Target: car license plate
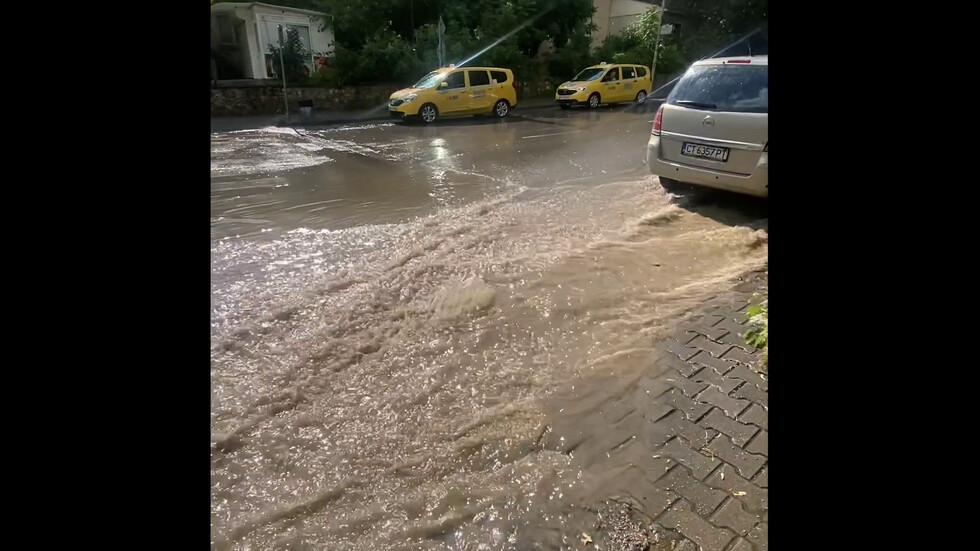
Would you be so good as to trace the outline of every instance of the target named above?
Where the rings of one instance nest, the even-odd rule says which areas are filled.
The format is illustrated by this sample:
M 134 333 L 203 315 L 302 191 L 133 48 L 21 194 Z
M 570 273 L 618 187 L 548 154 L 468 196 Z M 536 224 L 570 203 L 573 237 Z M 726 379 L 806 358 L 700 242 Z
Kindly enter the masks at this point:
M 716 147 L 684 142 L 682 145 L 682 154 L 688 156 L 696 157 L 725 162 L 728 160 L 730 150 L 727 148 Z

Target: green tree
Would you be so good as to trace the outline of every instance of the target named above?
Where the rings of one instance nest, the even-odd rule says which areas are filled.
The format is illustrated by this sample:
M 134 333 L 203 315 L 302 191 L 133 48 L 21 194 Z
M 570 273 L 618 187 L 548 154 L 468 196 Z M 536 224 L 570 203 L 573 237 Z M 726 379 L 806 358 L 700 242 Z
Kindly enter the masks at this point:
M 659 8 L 651 7 L 625 29 L 622 33 L 610 35 L 599 48 L 594 51 L 592 58 L 594 62 L 631 63 L 649 66 L 653 62 L 655 46 L 660 28 L 660 15 Z M 669 36 L 661 36 L 660 48 L 657 57 L 656 74 L 662 75 L 673 74 L 683 69 L 686 64 L 677 45 L 670 42 Z
M 542 43 L 551 41 L 556 53 L 569 46 L 578 48 L 587 55 L 588 47 L 582 48 L 582 41 L 591 27 L 592 0 L 484 0 L 477 2 L 462 0 L 366 0 L 355 3 L 344 0 L 322 0 L 334 23 L 337 73 L 351 72 L 342 78 L 349 83 L 363 82 L 370 75 L 375 80 L 401 80 L 407 64 L 391 64 L 384 55 L 376 55 L 375 49 L 395 50 L 414 57 L 419 77 L 424 71 L 436 68 L 437 23 L 441 15 L 446 26 L 445 40 L 449 62 L 505 66 L 514 70 L 518 79 L 532 79 L 542 71 L 535 58 Z M 385 40 L 378 40 L 379 28 L 385 32 Z
M 436 68 L 437 23 L 441 15 L 446 26 L 446 47 L 450 62 L 505 66 L 514 70 L 518 79 L 529 79 L 550 71 L 553 66 L 564 71 L 588 59 L 588 33 L 593 27 L 591 17 L 595 10 L 591 0 L 404 0 L 276 0 L 275 4 L 325 13 L 323 21 L 332 27 L 334 35 L 334 68 L 329 82 L 352 84 L 367 82 L 415 80 L 428 70 Z M 537 56 L 543 42 L 553 45 L 552 63 L 540 64 Z
M 759 38 L 766 36 L 768 28 L 768 0 L 673 0 L 668 7 L 668 17 L 672 9 L 686 14 L 693 20 L 683 28 L 683 35 L 677 43 L 682 55 L 690 62 L 714 53 L 756 29 L 762 30 L 761 34 L 749 41 L 732 48 L 727 55 L 743 55 L 749 53 L 748 43 L 757 51 L 762 50 L 757 46 L 765 46 L 764 51 L 768 53 L 766 41 Z

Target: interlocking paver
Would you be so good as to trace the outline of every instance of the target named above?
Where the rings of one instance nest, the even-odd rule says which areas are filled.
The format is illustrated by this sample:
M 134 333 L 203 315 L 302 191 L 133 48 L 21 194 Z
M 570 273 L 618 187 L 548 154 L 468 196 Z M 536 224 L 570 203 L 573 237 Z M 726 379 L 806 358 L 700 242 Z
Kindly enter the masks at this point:
M 704 449 L 710 450 L 713 455 L 720 458 L 738 469 L 740 474 L 746 478 L 752 478 L 762 467 L 766 461 L 765 457 L 749 453 L 734 444 L 727 435 L 721 434 Z
M 748 400 L 732 398 L 722 393 L 715 387 L 709 386 L 706 390 L 702 391 L 696 398 L 697 401 L 707 403 L 722 409 L 728 416 L 734 419 L 738 418 L 738 415 L 748 407 L 750 403 Z
M 755 551 L 751 543 L 744 539 L 739 537 L 740 538 L 736 538 L 735 544 L 731 546 L 728 551 Z
M 710 518 L 711 522 L 716 526 L 728 528 L 740 535 L 745 536 L 754 525 L 761 521 L 760 517 L 744 510 L 738 500 L 734 498 L 730 498 L 725 501 Z
M 692 348 L 685 345 L 673 338 L 667 338 L 662 345 L 663 349 L 675 354 L 683 360 L 688 360 L 697 353 L 699 349 Z
M 705 427 L 713 428 L 729 436 L 736 445 L 743 446 L 761 429 L 752 425 L 747 425 L 734 420 L 722 413 L 719 409 L 715 408 L 710 411 L 698 424 Z
M 717 459 L 713 460 L 709 457 L 691 448 L 680 439 L 674 437 L 662 447 L 659 452 L 669 456 L 685 467 L 687 467 L 698 480 L 704 480 L 718 464 Z
M 694 315 L 689 319 L 692 325 L 711 327 L 715 326 L 718 322 L 725 318 L 725 315 L 714 312 L 708 312 L 702 315 Z
M 756 354 L 751 354 L 744 349 L 745 344 L 740 344 L 736 346 L 734 344 L 723 357 L 725 359 L 732 360 L 749 365 L 753 365 L 758 362 L 760 357 Z
M 733 393 L 735 397 L 744 398 L 762 405 L 768 407 L 768 394 L 751 383 L 747 382 L 743 384 Z
M 728 337 L 741 337 L 749 328 L 740 322 L 745 319 L 743 315 L 738 315 L 738 320 L 736 320 L 735 316 L 729 315 L 715 323 L 714 327 L 726 330 L 729 332 Z
M 768 507 L 768 382 L 757 370 L 760 357 L 754 348 L 745 344 L 742 336 L 748 329 L 744 308 L 750 301 L 724 294 L 707 301 L 701 314 L 694 314 L 672 335 L 654 344 L 659 351 L 648 371 L 623 393 L 589 393 L 569 409 L 545 438 L 545 447 L 570 452 L 578 467 L 589 470 L 596 487 L 636 502 L 651 521 L 682 536 L 677 548 L 704 551 L 767 551 Z M 572 442 L 559 441 L 562 435 Z
M 732 345 L 719 343 L 707 338 L 703 335 L 697 334 L 686 343 L 686 346 L 700 349 L 709 353 L 716 358 L 719 358 L 729 351 Z M 724 333 L 719 336 L 724 336 Z
M 651 422 L 658 420 L 671 412 L 674 408 L 670 405 L 659 402 L 644 389 L 636 386 L 624 399 L 624 402 L 629 404 L 635 410 L 629 415 L 639 414 Z
M 670 491 L 677 495 L 671 500 L 682 497 L 694 505 L 696 512 L 700 515 L 706 517 L 716 510 L 721 503 L 727 499 L 728 495 L 725 491 L 712 488 L 698 481 L 684 467 L 677 465 L 657 481 L 656 485 L 658 489 Z
M 598 409 L 597 414 L 603 421 L 610 424 L 614 424 L 626 417 L 636 409 L 630 404 L 623 401 L 617 401 L 602 406 Z
M 690 326 L 685 329 L 685 334 L 693 339 L 697 335 L 702 335 L 711 340 L 715 341 L 729 332 L 726 328 L 712 327 L 710 323 L 700 322 Z M 691 344 L 690 339 L 685 343 L 689 346 L 695 346 Z M 716 322 L 711 319 L 711 323 Z
M 758 373 L 745 365 L 737 365 L 736 367 L 726 374 L 727 376 L 741 379 L 753 384 L 760 389 L 767 392 L 768 390 L 768 381 Z
M 717 528 L 691 510 L 690 503 L 684 500 L 680 500 L 660 517 L 659 523 L 666 528 L 675 530 L 696 543 L 704 551 L 723 551 L 729 542 L 734 539 L 735 534 L 726 528 Z
M 682 391 L 686 396 L 691 397 L 696 395 L 707 387 L 709 383 L 701 383 L 688 378 L 675 370 L 672 370 L 665 375 L 665 380 L 675 387 Z
M 758 350 L 750 345 L 746 344 L 744 334 L 749 328 L 744 326 L 741 332 L 731 331 L 717 340 L 720 342 L 726 344 L 730 344 L 736 347 L 740 347 L 750 354 L 754 354 L 758 352 Z
M 686 377 L 688 377 L 704 367 L 699 364 L 693 364 L 683 360 L 674 354 L 664 353 L 658 357 L 654 362 L 655 370 L 660 369 L 660 370 L 673 369 L 677 371 Z
M 716 470 L 704 481 L 707 485 L 727 492 L 743 503 L 746 509 L 751 512 L 758 512 L 768 510 L 768 490 L 757 485 L 740 476 L 731 465 L 722 465 L 722 467 Z
M 645 376 L 641 376 L 636 383 L 637 388 L 641 389 L 644 393 L 652 399 L 657 397 L 668 391 L 672 388 L 671 384 L 661 379 L 656 379 Z
M 709 366 L 691 376 L 691 380 L 696 382 L 708 384 L 718 388 L 724 394 L 730 394 L 737 386 L 746 384 L 742 380 L 728 377 L 720 374 L 714 369 Z
M 603 476 L 602 485 L 611 493 L 619 495 L 629 495 L 642 505 L 645 514 L 652 519 L 655 519 L 661 514 L 677 499 L 677 495 L 669 495 L 659 487 L 660 481 L 667 472 L 663 467 L 646 469 L 634 465 L 630 465 L 609 471 Z
M 765 456 L 768 456 L 768 431 L 763 430 L 744 448 L 749 452 Z
M 744 423 L 750 423 L 758 426 L 764 429 L 768 429 L 768 410 L 757 404 L 753 404 L 737 418 Z
M 689 360 L 691 363 L 703 365 L 713 368 L 717 372 L 722 374 L 732 369 L 737 363 L 718 358 L 703 350 Z
M 697 402 L 686 396 L 680 391 L 676 389 L 672 389 L 659 398 L 660 403 L 668 404 L 676 408 L 687 416 L 688 419 L 695 422 L 705 415 L 711 408 L 711 404 L 701 402 Z M 707 392 L 708 389 L 701 393 Z
M 718 431 L 713 429 L 702 426 L 687 419 L 682 412 L 674 410 L 671 414 L 663 418 L 661 425 L 666 427 L 666 432 L 675 436 L 680 436 L 694 449 L 701 449 L 710 442 L 717 436 Z
M 760 524 L 752 528 L 749 532 L 746 537 L 754 546 L 757 551 L 767 551 L 768 547 L 768 523 L 760 523 Z

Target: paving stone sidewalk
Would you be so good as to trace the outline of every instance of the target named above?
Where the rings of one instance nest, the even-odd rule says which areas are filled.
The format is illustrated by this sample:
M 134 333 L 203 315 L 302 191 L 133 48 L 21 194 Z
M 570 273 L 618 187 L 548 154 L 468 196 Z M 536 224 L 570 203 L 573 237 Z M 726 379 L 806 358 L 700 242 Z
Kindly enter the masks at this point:
M 768 373 L 759 363 L 759 352 L 744 343 L 746 312 L 755 292 L 765 293 L 767 274 L 757 273 L 746 275 L 734 290 L 710 301 L 668 338 L 655 345 L 662 352 L 647 373 L 611 402 L 605 402 L 586 415 L 601 416 L 601 421 L 571 418 L 561 434 L 575 434 L 573 425 L 608 427 L 602 434 L 583 434 L 577 438 L 567 438 L 553 447 L 577 456 L 595 458 L 585 469 L 607 474 L 609 495 L 627 499 L 649 529 L 650 550 L 677 549 L 711 551 L 763 551 L 768 550 Z M 617 549 L 614 544 L 602 549 Z M 612 534 L 606 541 L 616 541 Z

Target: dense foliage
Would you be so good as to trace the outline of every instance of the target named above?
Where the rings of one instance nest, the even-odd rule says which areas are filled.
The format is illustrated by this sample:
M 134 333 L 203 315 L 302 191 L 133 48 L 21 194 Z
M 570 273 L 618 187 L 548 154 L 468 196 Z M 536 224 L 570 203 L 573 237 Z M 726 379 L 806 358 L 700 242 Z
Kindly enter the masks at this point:
M 338 85 L 380 82 L 411 82 L 439 65 L 437 54 L 439 16 L 444 22 L 447 63 L 504 66 L 514 70 L 519 80 L 532 80 L 540 77 L 569 78 L 584 67 L 597 62 L 628 62 L 649 65 L 653 60 L 653 52 L 660 20 L 659 10 L 653 7 L 622 33 L 608 37 L 599 48 L 592 48 L 591 32 L 595 30 L 593 0 L 331 0 L 269 0 L 273 4 L 313 10 L 327 14 L 322 22 L 334 28 L 334 59 L 328 73 L 314 76 L 320 83 Z M 672 10 L 687 14 L 688 22 L 680 35 L 665 36 L 658 55 L 657 74 L 674 74 L 692 61 L 709 54 L 754 28 L 766 28 L 768 0 L 673 0 L 668 3 L 668 22 Z

